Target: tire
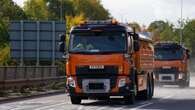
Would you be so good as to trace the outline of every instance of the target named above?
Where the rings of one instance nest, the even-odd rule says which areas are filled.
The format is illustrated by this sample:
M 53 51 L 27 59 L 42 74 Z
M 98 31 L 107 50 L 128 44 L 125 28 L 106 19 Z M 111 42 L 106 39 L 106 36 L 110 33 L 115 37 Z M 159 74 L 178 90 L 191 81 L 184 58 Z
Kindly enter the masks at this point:
M 75 97 L 71 96 L 71 103 L 74 104 L 81 104 L 81 98 L 77 97 Z
M 126 104 L 134 104 L 135 102 L 135 94 L 131 94 L 131 96 L 126 96 L 124 97 L 125 103 Z
M 186 87 L 190 87 L 190 81 L 187 81 L 186 83 Z
M 179 87 L 181 88 L 185 88 L 190 86 L 190 82 L 188 81 L 182 81 L 181 83 L 180 81 Z
M 153 73 L 150 78 L 150 98 L 151 100 L 154 95 L 154 82 Z
M 151 80 L 150 76 L 148 76 L 147 81 L 147 86 L 146 90 L 142 91 L 140 95 L 141 95 L 141 99 L 146 100 L 148 100 L 152 98 L 152 85 L 151 87 L 152 83 L 151 85 Z
M 131 90 L 135 91 L 133 92 L 132 93 L 131 91 L 130 96 L 125 96 L 124 98 L 125 104 L 134 104 L 135 102 L 135 98 L 137 94 L 137 88 L 138 90 L 137 85 L 137 81 L 136 70 L 132 68 L 131 71 L 132 72 L 130 78 L 131 82 L 132 80 L 131 86 Z

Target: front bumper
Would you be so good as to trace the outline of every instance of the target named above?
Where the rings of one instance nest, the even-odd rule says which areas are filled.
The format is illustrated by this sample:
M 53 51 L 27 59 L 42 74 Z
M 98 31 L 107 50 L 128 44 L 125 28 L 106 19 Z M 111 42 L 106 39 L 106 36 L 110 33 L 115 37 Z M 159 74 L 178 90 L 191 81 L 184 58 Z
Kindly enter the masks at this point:
M 110 92 L 112 91 L 105 93 L 82 93 L 84 92 L 78 93 L 74 91 L 76 90 L 72 87 L 68 87 L 68 92 L 70 96 L 76 97 L 80 97 L 84 99 L 87 98 L 85 99 L 90 98 L 99 98 L 103 97 L 107 98 L 111 96 L 125 96 L 123 97 L 128 96 L 130 96 L 136 92 L 132 90 L 134 90 L 133 87 L 129 86 L 125 85 L 127 86 L 121 87 L 119 88 L 117 92 Z
M 157 74 L 157 76 L 155 76 L 155 84 L 158 85 L 178 85 L 186 81 L 187 81 L 187 75 L 185 75 L 181 78 L 180 79 L 178 75 L 179 75 L 179 73 L 177 74 L 166 74 L 168 75 L 164 74 L 163 75 L 161 74 Z M 163 77 L 170 77 L 170 79 L 168 80 L 163 80 L 162 76 Z
M 123 96 L 121 97 L 131 96 L 131 93 L 129 92 L 125 92 L 123 93 L 70 93 L 69 95 L 72 97 L 79 97 L 83 99 L 87 99 L 90 98 L 94 99 L 99 98 L 110 98 L 110 96 Z
M 162 82 L 157 80 L 155 81 L 155 85 L 178 85 L 184 82 L 186 80 L 178 80 L 171 82 L 164 82 L 166 81 Z

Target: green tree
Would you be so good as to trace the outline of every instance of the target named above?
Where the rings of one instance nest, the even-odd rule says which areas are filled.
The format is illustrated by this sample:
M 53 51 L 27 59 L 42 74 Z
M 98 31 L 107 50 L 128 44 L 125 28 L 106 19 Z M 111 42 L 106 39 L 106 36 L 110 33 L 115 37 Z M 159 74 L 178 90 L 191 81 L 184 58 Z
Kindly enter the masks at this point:
M 5 46 L 8 42 L 8 37 L 9 37 L 7 29 L 5 23 L 4 24 L 2 20 L 0 20 L 0 48 L 6 47 Z
M 45 0 L 27 0 L 24 5 L 24 10 L 27 15 L 28 15 L 29 19 L 36 20 L 47 20 L 49 17 L 49 13 L 46 2 Z
M 134 30 L 137 32 L 141 32 L 141 28 L 139 24 L 136 22 L 132 22 L 127 24 L 129 25 L 129 26 L 136 29 Z
M 27 17 L 22 9 L 11 0 L 1 0 L 0 3 L 0 7 L 1 5 L 0 10 L 0 46 L 1 48 L 8 44 L 8 37 L 9 37 L 7 29 L 8 29 L 8 24 L 10 20 L 15 20 L 26 19 Z
M 90 20 L 105 20 L 110 18 L 110 14 L 109 14 L 108 10 L 105 9 L 102 5 L 100 1 L 101 0 L 71 0 L 75 2 L 74 3 L 76 14 L 82 14 L 83 12 L 84 16 L 85 17 Z
M 93 20 L 103 20 L 111 18 L 109 13 L 102 5 L 100 1 L 101 0 L 46 0 L 48 5 L 49 12 L 51 12 L 50 19 L 57 19 L 59 20 L 61 16 L 61 11 L 62 13 L 62 15 L 65 19 L 65 16 L 80 16 L 82 14 L 86 19 Z
M 191 51 L 193 57 L 195 57 L 195 50 L 193 49 L 195 46 L 195 19 L 188 21 L 184 27 L 183 32 L 183 39 L 184 43 Z
M 71 0 L 46 0 L 48 8 L 49 13 L 50 11 L 49 19 L 51 19 L 58 20 L 62 18 L 60 17 L 64 17 L 61 19 L 65 19 L 65 16 L 75 16 L 75 12 L 74 7 L 76 6 L 73 6 L 73 1 Z
M 15 20 L 26 19 L 27 17 L 22 9 L 11 0 L 0 0 L 0 19 L 5 22 L 5 21 L 8 22 L 10 20 Z
M 174 41 L 178 42 L 178 38 L 177 40 L 178 36 L 177 38 L 178 35 L 175 30 L 174 27 L 174 25 L 168 22 L 162 21 L 155 21 L 151 23 L 148 28 L 148 31 L 152 32 L 153 36 L 153 38 L 158 40 L 165 41 Z

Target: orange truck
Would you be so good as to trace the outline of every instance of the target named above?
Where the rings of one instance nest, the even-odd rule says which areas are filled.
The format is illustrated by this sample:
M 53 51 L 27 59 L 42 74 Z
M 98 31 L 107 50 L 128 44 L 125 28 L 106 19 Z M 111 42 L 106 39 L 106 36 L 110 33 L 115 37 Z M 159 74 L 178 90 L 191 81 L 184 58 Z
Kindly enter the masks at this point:
M 189 54 L 189 50 L 182 46 L 176 43 L 172 42 L 160 42 L 155 44 L 155 81 L 157 85 L 178 85 L 181 87 L 188 87 L 190 83 L 190 79 L 189 64 L 189 59 L 190 55 Z
M 143 35 L 140 35 L 134 32 L 131 28 L 124 24 L 118 23 L 115 19 L 110 21 L 92 21 L 84 22 L 79 25 L 72 28 L 70 32 L 68 47 L 67 49 L 66 44 L 66 39 L 65 35 L 61 35 L 60 51 L 64 53 L 64 57 L 66 60 L 66 88 L 69 93 L 72 104 L 80 104 L 83 99 L 90 99 L 105 100 L 113 98 L 121 98 L 125 102 L 131 104 L 135 103 L 135 97 L 140 96 L 144 99 L 151 99 L 153 95 L 154 91 L 153 67 L 154 59 L 154 51 L 153 42 L 148 38 Z

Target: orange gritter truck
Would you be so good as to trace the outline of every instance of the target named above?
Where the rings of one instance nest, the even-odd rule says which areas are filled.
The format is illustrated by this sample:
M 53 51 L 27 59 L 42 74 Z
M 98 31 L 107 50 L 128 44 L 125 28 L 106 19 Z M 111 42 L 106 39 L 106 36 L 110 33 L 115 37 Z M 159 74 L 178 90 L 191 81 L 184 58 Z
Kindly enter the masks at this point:
M 155 79 L 156 85 L 178 85 L 181 87 L 188 87 L 190 83 L 190 79 L 189 64 L 189 59 L 190 55 L 189 54 L 189 50 L 182 46 L 176 43 L 172 42 L 160 42 L 155 44 Z
M 79 25 L 74 27 L 71 29 L 67 48 L 66 45 L 66 38 L 64 34 L 60 36 L 61 41 L 60 44 L 60 51 L 64 53 L 64 57 L 66 60 L 66 87 L 71 99 L 72 104 L 80 104 L 83 99 L 91 99 L 106 100 L 111 98 L 115 98 L 119 97 L 127 103 L 132 104 L 135 102 L 135 97 L 139 96 L 144 99 L 151 99 L 153 95 L 154 91 L 153 66 L 154 68 L 154 49 L 152 40 L 144 35 L 140 35 L 134 32 L 131 28 L 124 24 L 119 23 L 115 20 L 109 20 L 107 21 L 92 21 L 84 22 Z

